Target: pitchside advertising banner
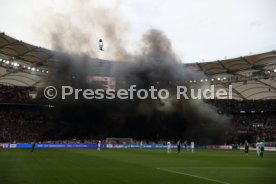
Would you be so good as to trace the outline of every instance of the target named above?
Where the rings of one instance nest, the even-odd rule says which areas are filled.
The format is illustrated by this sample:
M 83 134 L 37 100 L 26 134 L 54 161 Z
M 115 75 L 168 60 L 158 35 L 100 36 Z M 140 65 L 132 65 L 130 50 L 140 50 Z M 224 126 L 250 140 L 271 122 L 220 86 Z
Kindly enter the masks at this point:
M 102 143 L 101 148 L 123 148 L 127 149 L 128 148 L 133 148 L 158 149 L 163 149 L 167 148 L 167 145 L 157 144 L 152 144 L 142 145 L 142 147 L 138 144 L 131 144 L 133 145 L 127 144 L 103 144 Z M 90 148 L 94 149 L 98 148 L 98 144 L 36 144 L 36 148 L 84 148 Z M 25 143 L 13 144 L 4 143 L 0 144 L 0 148 L 11 148 L 9 149 L 16 148 L 32 148 L 32 144 Z M 234 148 L 232 146 L 220 145 L 210 145 L 208 146 L 198 146 L 195 148 L 208 149 L 225 149 L 230 150 Z M 276 147 L 265 147 L 265 151 L 276 151 Z M 243 147 L 242 146 L 234 149 L 238 149 L 242 150 L 245 148 Z M 172 144 L 171 148 L 177 148 L 177 146 Z M 254 148 L 250 148 L 250 150 L 257 150 Z M 187 149 L 190 149 L 190 146 L 187 146 Z M 186 148 L 183 146 L 181 146 L 182 149 Z
M 98 148 L 98 144 L 36 144 L 35 148 Z M 103 144 L 102 143 L 101 148 L 141 148 L 141 146 L 138 144 L 131 144 L 133 145 L 127 144 Z M 3 148 L 32 148 L 32 144 L 22 143 L 18 143 L 20 144 L 2 144 L 2 147 L 0 143 L 0 146 Z M 153 149 L 156 148 L 167 148 L 167 146 L 166 145 L 156 144 L 154 145 L 142 145 L 142 149 L 143 148 Z M 176 148 L 176 145 L 172 145 L 171 148 Z M 181 147 L 184 148 L 184 146 Z

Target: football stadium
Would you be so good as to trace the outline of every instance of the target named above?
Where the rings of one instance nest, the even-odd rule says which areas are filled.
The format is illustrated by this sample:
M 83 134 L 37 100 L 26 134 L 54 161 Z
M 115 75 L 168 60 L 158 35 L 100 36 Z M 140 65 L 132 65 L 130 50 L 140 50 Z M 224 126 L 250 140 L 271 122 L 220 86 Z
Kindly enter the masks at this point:
M 126 10 L 132 16 L 127 7 L 133 5 L 128 1 L 108 1 L 102 4 L 88 1 L 68 3 L 74 15 L 72 19 L 59 12 L 58 16 L 44 15 L 46 10 L 50 15 L 54 10 L 46 8 L 43 14 L 47 21 L 38 18 L 42 14 L 35 7 L 65 8 L 56 1 L 38 4 L 31 0 L 26 0 L 26 4 L 17 1 L 18 4 L 0 1 L 4 8 L 15 7 L 16 15 L 5 16 L 0 13 L 0 90 L 0 184 L 57 184 L 80 184 L 162 183 L 174 184 L 185 183 L 197 184 L 202 183 L 240 184 L 276 183 L 276 44 L 256 52 L 243 52 L 241 56 L 237 51 L 233 56 L 220 59 L 199 59 L 195 61 L 184 61 L 174 49 L 174 39 L 168 39 L 169 32 L 151 27 L 144 32 L 135 52 L 127 49 L 126 37 L 120 36 L 129 25 L 124 23 L 114 9 L 121 11 Z M 262 26 L 262 15 L 268 14 L 273 17 L 274 13 L 267 11 L 275 2 L 268 0 L 261 2 L 256 1 L 241 4 L 237 1 L 222 5 L 217 2 L 208 2 L 221 8 L 231 9 L 232 5 L 244 7 L 245 4 L 252 8 L 260 7 L 258 22 L 249 26 Z M 47 23 L 43 30 L 35 28 L 24 22 L 20 23 L 21 9 L 37 13 L 38 25 Z M 37 35 L 47 41 L 38 44 L 29 37 L 23 38 L 14 35 L 24 35 L 25 28 L 20 29 L 20 24 L 35 30 Z M 145 8 L 151 5 L 166 9 L 164 4 L 133 1 L 134 9 L 138 8 L 148 16 L 154 10 Z M 184 1 L 174 6 L 190 6 L 199 3 L 198 8 L 205 6 L 205 2 L 196 2 Z M 8 25 L 12 25 L 16 17 L 18 29 L 10 34 Z M 211 40 L 219 51 L 223 51 L 220 39 Z M 166 22 L 165 14 L 160 20 L 165 25 L 174 24 Z M 146 19 L 140 18 L 141 27 L 147 23 Z M 89 23 L 96 29 L 87 31 L 89 27 L 84 26 Z M 271 31 L 276 30 L 276 25 L 272 20 Z M 233 49 L 243 42 L 235 41 Z M 264 40 L 255 45 L 267 45 Z M 270 38 L 269 33 L 264 31 L 265 38 Z M 244 13 L 250 14 L 251 10 L 243 9 Z M 248 51 L 257 47 L 248 45 Z M 211 22 L 211 27 L 220 27 Z M 203 21 L 198 25 L 210 24 Z M 114 8 L 108 6 L 115 2 Z M 94 14 L 100 15 L 99 20 Z M 99 25 L 99 35 L 96 30 Z

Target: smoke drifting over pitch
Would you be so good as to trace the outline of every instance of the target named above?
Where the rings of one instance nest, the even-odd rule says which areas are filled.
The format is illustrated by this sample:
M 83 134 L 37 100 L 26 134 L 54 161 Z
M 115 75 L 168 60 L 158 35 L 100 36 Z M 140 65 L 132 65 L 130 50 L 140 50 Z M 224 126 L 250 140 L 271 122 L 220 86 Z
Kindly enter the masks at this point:
M 107 76 L 113 76 L 125 86 L 135 85 L 139 88 L 148 88 L 153 85 L 157 88 L 165 88 L 171 91 L 172 93 L 179 81 L 191 78 L 197 78 L 205 75 L 201 73 L 192 73 L 182 65 L 180 65 L 181 62 L 173 50 L 170 41 L 162 31 L 154 29 L 149 30 L 142 36 L 140 47 L 135 54 L 131 53 L 125 49 L 127 34 L 128 24 L 123 21 L 117 13 L 116 9 L 112 9 L 97 7 L 85 1 L 80 3 L 75 2 L 73 7 L 76 12 L 81 13 L 76 17 L 64 16 L 53 16 L 49 25 L 49 36 L 54 49 L 59 52 L 63 52 L 63 54 L 57 54 L 58 61 L 52 69 L 52 75 L 49 79 L 49 83 L 53 83 L 56 85 L 71 85 L 78 88 L 86 88 L 91 87 L 86 81 L 86 77 L 91 74 L 94 65 L 91 57 L 95 58 L 100 57 L 98 49 L 97 42 L 99 37 L 94 37 L 92 28 L 102 31 L 105 42 L 108 42 L 108 49 L 104 53 L 113 60 L 119 60 L 121 64 L 116 62 L 110 65 Z M 172 95 L 170 99 L 164 100 L 99 100 L 87 101 L 83 100 L 67 102 L 56 100 L 56 120 L 52 131 L 56 138 L 81 137 L 92 137 L 96 138 L 115 137 L 131 137 L 139 139 L 163 140 L 168 139 L 185 139 L 192 140 L 203 143 L 212 143 L 221 141 L 229 119 L 228 118 L 218 114 L 216 109 L 199 100 L 176 100 Z M 81 20 L 81 26 L 74 24 L 74 20 Z M 96 88 L 100 86 L 92 86 Z

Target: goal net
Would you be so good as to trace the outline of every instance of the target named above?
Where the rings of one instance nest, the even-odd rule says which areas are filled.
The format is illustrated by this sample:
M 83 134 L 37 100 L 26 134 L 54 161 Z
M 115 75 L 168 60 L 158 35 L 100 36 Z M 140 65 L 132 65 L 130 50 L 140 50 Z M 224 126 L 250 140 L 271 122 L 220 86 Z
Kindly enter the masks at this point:
M 109 144 L 128 144 L 132 145 L 133 143 L 133 139 L 131 138 L 117 138 L 111 137 L 113 138 L 106 138 L 106 143 Z

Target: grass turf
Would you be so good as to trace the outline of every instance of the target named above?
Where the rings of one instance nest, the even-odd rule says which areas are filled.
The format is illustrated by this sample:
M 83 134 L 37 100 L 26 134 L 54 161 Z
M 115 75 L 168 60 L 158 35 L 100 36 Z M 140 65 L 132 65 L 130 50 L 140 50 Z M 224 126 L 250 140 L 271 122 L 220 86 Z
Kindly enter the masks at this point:
M 235 150 L 197 150 L 193 153 L 189 152 L 184 152 L 177 154 L 175 150 L 172 154 L 167 154 L 165 150 L 114 149 L 106 149 L 99 152 L 94 149 L 37 149 L 32 154 L 29 149 L 0 149 L 0 184 L 95 184 L 121 184 L 125 183 L 138 184 L 161 184 L 165 183 L 170 184 L 174 184 L 187 183 L 192 184 L 225 183 L 240 183 L 245 184 L 264 183 L 275 183 L 276 179 L 276 152 L 265 152 L 264 158 L 258 158 L 255 150 L 251 151 L 249 156 L 245 157 L 243 151 Z

